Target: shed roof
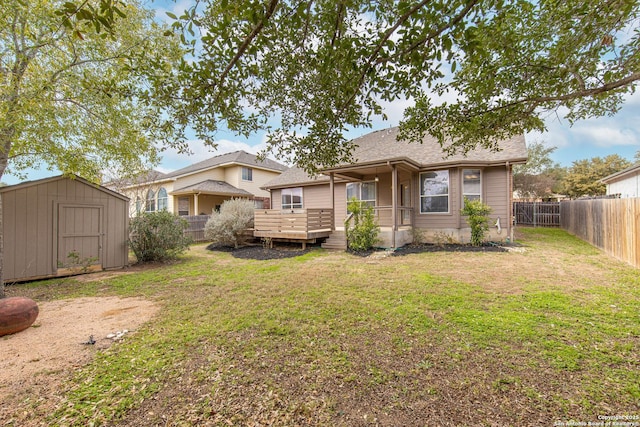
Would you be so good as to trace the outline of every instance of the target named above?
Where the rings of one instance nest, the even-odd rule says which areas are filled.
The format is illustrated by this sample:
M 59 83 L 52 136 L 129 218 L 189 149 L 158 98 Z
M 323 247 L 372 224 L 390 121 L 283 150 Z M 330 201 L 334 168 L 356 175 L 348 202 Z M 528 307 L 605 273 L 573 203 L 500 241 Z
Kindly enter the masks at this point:
M 18 184 L 2 187 L 0 187 L 0 193 L 3 193 L 29 187 L 66 179 L 74 180 L 90 186 L 110 195 L 126 201 L 131 200 L 126 196 L 106 187 L 99 185 L 78 176 L 71 176 L 59 175 L 53 177 L 45 178 L 37 180 L 27 181 Z

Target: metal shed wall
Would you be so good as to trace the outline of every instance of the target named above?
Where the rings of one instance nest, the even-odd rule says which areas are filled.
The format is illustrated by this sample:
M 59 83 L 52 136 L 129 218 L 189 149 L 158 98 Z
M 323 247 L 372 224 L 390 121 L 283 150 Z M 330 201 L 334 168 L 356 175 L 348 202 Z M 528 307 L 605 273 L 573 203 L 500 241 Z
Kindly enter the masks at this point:
M 65 255 L 57 253 L 59 240 L 58 217 L 61 206 L 94 207 L 101 212 L 99 228 L 101 232 L 101 264 L 103 269 L 121 268 L 128 264 L 127 234 L 128 230 L 128 198 L 103 187 L 95 185 L 81 178 L 69 179 L 62 176 L 1 188 L 3 221 L 4 251 L 4 268 L 3 275 L 6 282 L 48 277 L 59 275 L 60 258 L 64 259 Z

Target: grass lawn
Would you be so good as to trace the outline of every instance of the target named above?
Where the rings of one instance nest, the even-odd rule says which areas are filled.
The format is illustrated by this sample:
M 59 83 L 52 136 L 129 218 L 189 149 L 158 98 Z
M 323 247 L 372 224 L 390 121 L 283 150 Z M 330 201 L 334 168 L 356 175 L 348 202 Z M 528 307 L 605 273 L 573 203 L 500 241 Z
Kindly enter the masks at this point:
M 442 426 L 453 425 L 522 426 L 601 422 L 604 415 L 640 417 L 640 272 L 557 229 L 521 229 L 519 241 L 524 247 L 524 252 L 495 253 L 428 253 L 376 259 L 318 250 L 297 258 L 263 261 L 234 259 L 229 253 L 210 252 L 196 245 L 179 262 L 97 282 L 77 282 L 72 279 L 46 281 L 12 287 L 12 292 L 41 300 L 98 295 L 143 296 L 161 303 L 160 314 L 136 333 L 108 349 L 66 382 L 62 400 L 54 412 L 38 413 L 38 408 L 29 408 L 44 425 L 203 425 Z

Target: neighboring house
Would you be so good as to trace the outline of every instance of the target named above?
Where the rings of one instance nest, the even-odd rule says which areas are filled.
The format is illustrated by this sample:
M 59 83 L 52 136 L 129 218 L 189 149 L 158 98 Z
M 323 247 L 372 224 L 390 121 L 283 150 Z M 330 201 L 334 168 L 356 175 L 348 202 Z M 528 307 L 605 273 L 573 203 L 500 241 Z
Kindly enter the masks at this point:
M 524 136 L 518 136 L 498 143 L 499 152 L 479 148 L 464 155 L 460 154 L 448 157 L 434 138 L 428 137 L 420 144 L 397 141 L 398 127 L 371 133 L 354 140 L 356 147 L 353 153 L 354 162 L 322 170 L 320 175 L 313 177 L 294 167 L 265 185 L 271 193 L 273 210 L 256 210 L 255 236 L 274 239 L 297 239 L 309 242 L 326 237 L 325 247 L 345 247 L 344 222 L 347 217 L 347 200 L 353 197 L 374 207 L 381 230 L 382 246 L 394 248 L 412 242 L 415 236 L 420 235 L 427 241 L 470 241 L 470 230 L 465 217 L 460 214 L 464 198 L 481 200 L 492 208 L 490 238 L 497 240 L 512 238 L 512 165 L 527 162 L 527 152 Z
M 128 265 L 128 226 L 129 198 L 78 177 L 74 179 L 59 176 L 0 188 L 2 200 L 2 230 L 4 243 L 3 275 L 6 282 L 29 280 L 107 269 L 121 268 Z
M 631 198 L 640 197 L 640 163 L 639 163 L 630 167 L 606 177 L 601 180 L 606 186 L 606 194 L 612 196 L 616 195 L 621 198 Z
M 216 156 L 170 173 L 164 174 L 157 171 L 151 171 L 132 181 L 121 183 L 113 181 L 107 185 L 116 188 L 132 200 L 130 216 L 146 211 L 166 210 L 182 216 L 193 215 L 210 215 L 212 211 L 217 210 L 224 201 L 233 198 L 247 198 L 255 201 L 256 207 L 270 207 L 269 192 L 260 187 L 289 168 L 271 159 L 259 160 L 255 155 L 239 151 Z

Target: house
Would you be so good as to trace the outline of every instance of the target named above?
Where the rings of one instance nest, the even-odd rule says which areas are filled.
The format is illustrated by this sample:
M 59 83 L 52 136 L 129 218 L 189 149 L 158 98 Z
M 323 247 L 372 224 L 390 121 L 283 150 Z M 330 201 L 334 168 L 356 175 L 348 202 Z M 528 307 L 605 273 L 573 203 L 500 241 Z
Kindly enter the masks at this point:
M 150 171 L 132 181 L 121 183 L 112 182 L 106 185 L 119 190 L 133 201 L 130 215 L 145 211 L 167 210 L 182 216 L 203 215 L 210 215 L 213 210 L 217 210 L 224 201 L 233 198 L 248 198 L 254 200 L 257 207 L 270 206 L 269 192 L 261 188 L 266 183 L 284 172 L 289 167 L 269 159 L 260 160 L 254 155 L 240 150 L 213 157 L 167 174 L 156 171 Z
M 464 198 L 482 200 L 492 208 L 490 238 L 496 240 L 512 239 L 512 165 L 527 162 L 527 152 L 523 135 L 499 142 L 499 151 L 478 148 L 465 154 L 446 155 L 435 138 L 426 137 L 421 144 L 397 141 L 398 127 L 370 133 L 354 140 L 353 163 L 340 165 L 322 170 L 318 176 L 309 176 L 301 169 L 293 168 L 267 183 L 264 188 L 270 191 L 273 209 L 256 210 L 254 236 L 264 238 L 312 242 L 326 237 L 325 247 L 345 247 L 344 222 L 348 215 L 347 200 L 353 197 L 373 207 L 381 230 L 382 247 L 393 248 L 411 243 L 418 234 L 427 241 L 470 241 L 470 229 L 464 216 L 460 214 Z
M 121 268 L 128 265 L 128 226 L 129 198 L 79 177 L 73 179 L 58 176 L 0 188 L 3 215 L 2 228 L 4 243 L 3 277 L 6 282 L 30 280 L 74 274 L 90 271 Z
M 601 180 L 606 186 L 606 194 L 612 196 L 616 195 L 621 198 L 633 198 L 640 197 L 640 162 L 630 167 L 606 177 Z

